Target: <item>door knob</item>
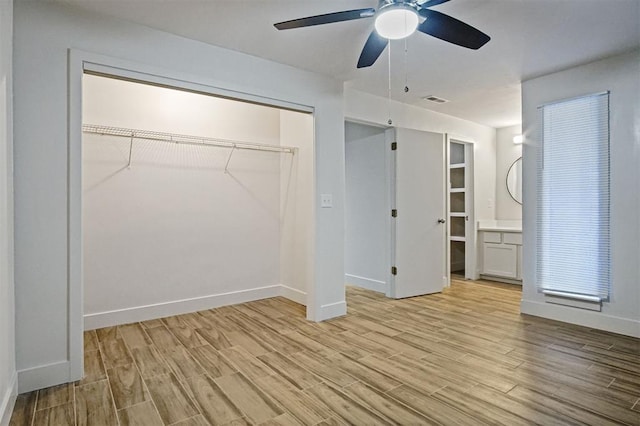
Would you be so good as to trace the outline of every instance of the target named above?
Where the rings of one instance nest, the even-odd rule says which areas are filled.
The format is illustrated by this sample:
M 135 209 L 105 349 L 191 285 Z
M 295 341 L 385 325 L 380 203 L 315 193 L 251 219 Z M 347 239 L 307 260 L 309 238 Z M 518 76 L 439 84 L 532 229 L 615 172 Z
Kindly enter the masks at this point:
M 437 222 L 442 224 L 446 222 L 445 219 L 440 218 Z

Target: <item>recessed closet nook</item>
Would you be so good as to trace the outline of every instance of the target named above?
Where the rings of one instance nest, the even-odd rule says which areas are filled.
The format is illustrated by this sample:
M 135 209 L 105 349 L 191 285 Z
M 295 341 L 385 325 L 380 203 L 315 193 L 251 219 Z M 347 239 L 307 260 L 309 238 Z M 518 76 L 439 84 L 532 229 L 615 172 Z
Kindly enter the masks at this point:
M 281 295 L 304 305 L 311 276 L 310 264 L 312 222 L 313 118 L 311 114 L 197 93 L 94 75 L 83 76 L 82 207 L 84 319 L 86 330 Z

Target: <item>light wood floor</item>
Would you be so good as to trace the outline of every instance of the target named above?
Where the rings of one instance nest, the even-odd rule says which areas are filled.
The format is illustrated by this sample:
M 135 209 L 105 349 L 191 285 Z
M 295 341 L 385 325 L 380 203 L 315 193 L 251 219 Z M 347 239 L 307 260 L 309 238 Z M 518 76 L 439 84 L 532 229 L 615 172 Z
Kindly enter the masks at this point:
M 481 424 L 545 424 L 640 425 L 640 340 L 519 314 L 520 290 L 515 286 L 457 281 L 442 294 L 392 301 L 377 293 L 355 288 L 348 288 L 348 316 L 319 324 L 304 321 L 303 308 L 281 297 L 162 319 L 87 332 L 85 338 L 85 378 L 80 382 L 19 395 L 10 425 L 119 425 L 222 425 L 262 424 L 266 425 Z

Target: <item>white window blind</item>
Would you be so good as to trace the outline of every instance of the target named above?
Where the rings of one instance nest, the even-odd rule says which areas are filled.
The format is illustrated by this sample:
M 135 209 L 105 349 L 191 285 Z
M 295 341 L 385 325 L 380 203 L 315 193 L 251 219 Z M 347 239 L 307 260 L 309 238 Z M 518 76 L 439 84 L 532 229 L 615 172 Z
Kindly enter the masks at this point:
M 609 299 L 610 279 L 610 232 L 609 111 L 609 93 L 603 93 L 558 102 L 540 107 L 541 133 L 541 148 L 538 153 L 537 216 L 537 277 L 539 290 L 550 294 L 559 293 L 565 297 L 590 300 L 605 300 Z

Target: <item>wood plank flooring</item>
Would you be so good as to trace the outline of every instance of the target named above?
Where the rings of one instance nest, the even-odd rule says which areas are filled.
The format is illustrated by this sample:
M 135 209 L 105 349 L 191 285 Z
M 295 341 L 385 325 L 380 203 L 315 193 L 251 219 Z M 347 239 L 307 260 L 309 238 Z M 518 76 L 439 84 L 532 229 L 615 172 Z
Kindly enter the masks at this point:
M 318 324 L 305 321 L 303 307 L 280 297 L 184 315 L 85 332 L 85 377 L 79 382 L 19 395 L 10 425 L 311 425 L 444 424 L 467 425 L 490 424 L 518 425 L 541 424 L 640 425 L 640 340 L 595 330 L 519 314 L 520 291 L 517 286 L 456 280 L 441 294 L 392 301 L 377 293 L 353 287 L 347 287 L 348 316 Z

